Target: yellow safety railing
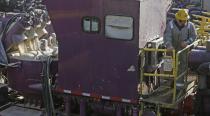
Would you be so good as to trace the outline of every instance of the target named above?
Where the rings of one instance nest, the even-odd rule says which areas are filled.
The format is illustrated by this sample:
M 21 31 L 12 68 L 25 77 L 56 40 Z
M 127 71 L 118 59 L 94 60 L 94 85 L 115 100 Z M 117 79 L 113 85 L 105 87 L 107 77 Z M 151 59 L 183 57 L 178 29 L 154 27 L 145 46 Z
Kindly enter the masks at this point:
M 206 31 L 210 31 L 210 17 L 203 16 L 199 15 L 191 15 L 199 19 L 201 20 L 193 20 L 194 23 L 198 23 L 199 25 L 196 26 L 198 35 L 198 39 L 199 39 L 203 40 L 200 42 L 203 44 L 205 44 L 206 40 L 208 40 L 210 36 L 210 33 Z M 210 13 L 206 12 L 202 12 L 203 15 L 207 15 L 210 16 Z
M 143 88 L 143 83 L 142 85 L 143 79 L 143 77 L 148 76 L 146 77 L 151 76 L 164 77 L 168 78 L 175 77 L 174 73 L 175 74 L 175 50 L 160 49 L 150 48 L 143 48 L 141 51 L 141 60 L 140 75 L 141 75 L 140 82 L 141 87 L 139 88 Z M 158 74 L 157 72 L 153 73 L 144 73 L 144 69 L 145 63 L 144 65 L 145 61 L 144 63 L 145 59 L 145 53 L 148 52 L 164 52 L 165 54 L 169 52 L 171 52 L 173 54 L 172 57 L 173 66 L 172 66 L 173 68 L 171 69 L 174 69 L 173 72 L 173 74 Z M 140 90 L 140 94 L 142 94 L 142 90 Z
M 194 46 L 199 45 L 197 44 L 201 41 L 199 40 L 197 40 L 183 49 L 177 52 L 174 50 L 161 49 L 149 48 L 145 48 L 141 49 L 141 58 L 140 75 L 140 83 L 141 87 L 140 91 L 140 95 L 142 95 L 143 87 L 142 83 L 144 79 L 144 78 L 153 76 L 154 77 L 167 78 L 171 80 L 173 80 L 173 87 L 171 87 L 172 91 L 172 102 L 170 103 L 166 103 L 155 101 L 154 102 L 158 107 L 169 108 L 174 108 L 177 103 L 179 102 L 182 97 L 179 99 L 177 99 L 176 86 L 176 82 L 180 77 L 184 76 L 186 81 L 188 66 L 188 59 L 187 57 L 190 50 Z M 154 73 L 145 73 L 144 68 L 146 64 L 145 63 L 145 53 L 148 52 L 162 52 L 166 54 L 166 53 L 171 52 L 172 54 L 172 74 L 165 74 L 157 73 L 157 71 L 154 71 Z M 186 68 L 180 73 L 179 71 L 180 59 L 179 59 L 181 55 L 182 55 L 185 54 L 186 56 Z M 141 105 L 141 110 L 143 110 L 144 104 L 143 102 Z M 144 100 L 145 99 L 141 98 L 141 101 L 144 102 Z M 159 112 L 158 110 L 157 112 Z M 150 102 L 151 104 L 151 101 Z

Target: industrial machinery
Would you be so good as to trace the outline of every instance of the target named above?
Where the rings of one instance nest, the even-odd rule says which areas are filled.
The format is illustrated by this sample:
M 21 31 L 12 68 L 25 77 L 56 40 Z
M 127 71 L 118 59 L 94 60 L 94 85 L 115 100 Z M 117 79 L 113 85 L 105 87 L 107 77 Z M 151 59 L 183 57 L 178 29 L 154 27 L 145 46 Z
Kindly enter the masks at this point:
M 66 0 L 3 0 L 0 4 L 1 15 L 0 16 L 0 59 L 0 74 L 2 86 L 0 93 L 4 93 L 5 96 L 0 96 L 10 103 L 2 102 L 3 106 L 0 109 L 0 115 L 7 116 L 15 115 L 26 116 L 30 115 L 35 116 L 68 116 L 72 115 L 89 116 L 139 116 L 171 115 L 178 109 L 183 109 L 180 105 L 192 93 L 196 91 L 196 80 L 187 81 L 188 69 L 188 64 L 181 73 L 181 76 L 185 75 L 186 79 L 185 89 L 177 91 L 176 86 L 176 79 L 180 77 L 179 64 L 179 55 L 185 53 L 186 55 L 190 53 L 189 67 L 197 68 L 203 63 L 208 61 L 208 59 L 195 61 L 193 54 L 197 54 L 196 48 L 190 51 L 198 41 L 179 52 L 169 51 L 163 48 L 163 35 L 167 21 L 166 16 L 169 9 L 172 4 L 172 0 L 144 0 L 140 1 L 124 0 L 78 0 L 74 1 Z M 172 53 L 172 56 L 167 56 L 168 51 Z

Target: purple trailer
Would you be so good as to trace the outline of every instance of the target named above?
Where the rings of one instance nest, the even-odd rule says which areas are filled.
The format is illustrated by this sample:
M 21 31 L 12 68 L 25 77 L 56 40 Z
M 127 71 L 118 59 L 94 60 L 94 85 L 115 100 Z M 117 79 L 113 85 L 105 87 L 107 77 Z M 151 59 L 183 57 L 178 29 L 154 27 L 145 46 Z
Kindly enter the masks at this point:
M 59 67 L 58 90 L 63 93 L 82 96 L 93 97 L 114 101 L 117 101 L 131 103 L 137 103 L 138 96 L 137 87 L 139 80 L 139 49 L 144 47 L 147 42 L 162 36 L 166 23 L 166 13 L 171 5 L 171 0 L 149 0 L 145 1 L 127 0 L 78 0 L 74 1 L 70 0 L 45 0 L 54 28 L 59 40 Z
M 89 105 L 98 112 L 103 112 L 107 115 L 114 115 L 121 116 L 123 108 L 127 107 L 127 105 L 132 106 L 127 112 L 133 115 L 138 115 L 138 94 L 137 87 L 139 83 L 140 73 L 140 62 L 139 55 L 140 49 L 145 47 L 151 41 L 162 37 L 166 24 L 166 15 L 171 5 L 172 0 L 74 0 L 44 0 L 45 4 L 49 13 L 55 32 L 46 31 L 51 25 L 50 21 L 43 19 L 48 19 L 46 16 L 47 13 L 43 10 L 44 15 L 40 15 L 40 10 L 35 10 L 34 13 L 41 17 L 39 19 L 32 11 L 32 14 L 24 16 L 27 19 L 33 19 L 33 24 L 20 33 L 16 30 L 10 31 L 9 30 L 5 44 L 6 46 L 15 45 L 19 46 L 7 47 L 8 49 L 13 48 L 12 50 L 19 50 L 19 53 L 13 52 L 11 54 L 10 61 L 16 60 L 21 62 L 21 67 L 8 70 L 8 77 L 10 85 L 13 89 L 17 90 L 27 97 L 32 98 L 31 95 L 37 95 L 39 100 L 43 86 L 41 86 L 42 78 L 40 74 L 43 68 L 43 63 L 42 56 L 37 57 L 40 53 L 45 56 L 53 56 L 54 50 L 57 51 L 57 44 L 49 48 L 51 51 L 50 55 L 42 50 L 41 46 L 52 40 L 48 38 L 55 38 L 55 33 L 57 36 L 59 49 L 58 56 L 52 61 L 50 77 L 56 77 L 52 79 L 54 83 L 55 91 L 61 94 L 54 95 L 57 97 L 61 95 L 64 99 L 65 108 L 67 115 L 78 105 L 78 99 L 80 106 L 80 116 L 86 115 L 85 114 L 87 100 Z M 40 43 L 40 49 L 30 43 L 32 43 Z M 12 41 L 13 39 L 17 40 L 17 37 L 21 37 L 21 42 Z M 153 112 L 147 112 L 146 115 L 153 115 Z M 31 24 L 30 22 L 24 22 L 21 24 Z M 20 59 L 26 57 L 29 59 L 27 60 Z M 60 102 L 55 101 L 57 105 Z M 13 36 L 13 34 L 17 35 L 19 36 Z M 27 17 L 31 15 L 33 17 Z M 115 107 L 113 109 L 113 103 Z

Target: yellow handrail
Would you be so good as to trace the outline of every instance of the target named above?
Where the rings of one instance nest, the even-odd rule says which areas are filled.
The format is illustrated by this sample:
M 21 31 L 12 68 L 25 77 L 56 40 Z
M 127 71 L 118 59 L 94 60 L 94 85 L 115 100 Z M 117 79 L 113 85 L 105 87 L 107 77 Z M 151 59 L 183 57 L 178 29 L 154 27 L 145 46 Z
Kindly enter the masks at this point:
M 173 106 L 176 101 L 176 80 L 180 78 L 182 76 L 187 74 L 187 69 L 188 71 L 187 67 L 182 73 L 178 74 L 178 70 L 179 64 L 180 59 L 179 58 L 182 53 L 190 51 L 190 49 L 194 46 L 199 45 L 197 44 L 201 41 L 200 40 L 196 40 L 196 41 L 176 53 L 175 50 L 160 49 L 150 48 L 142 48 L 141 51 L 142 49 L 141 55 L 141 59 L 140 76 L 140 81 L 141 87 L 140 94 L 142 94 L 143 84 L 142 86 L 143 78 L 145 77 L 149 77 L 154 76 L 164 78 L 173 79 L 174 84 L 173 85 L 173 95 L 172 102 L 171 106 L 172 104 Z M 148 52 L 165 52 L 163 53 L 171 52 L 173 53 L 172 58 L 173 64 L 172 62 L 173 67 L 172 65 L 173 73 L 171 74 L 160 74 L 155 71 L 155 73 L 145 73 L 144 71 L 144 67 L 145 53 Z
M 210 29 L 209 24 L 210 26 L 210 17 L 208 17 L 200 15 L 192 15 L 195 17 L 199 19 L 200 20 L 193 20 L 193 22 L 198 23 L 199 23 L 199 26 L 197 26 L 198 30 L 197 28 L 198 38 L 199 39 L 203 40 L 200 42 L 203 44 L 205 44 L 206 40 L 209 39 L 210 35 L 210 33 L 208 32 Z M 208 12 L 202 12 L 202 14 L 210 16 L 210 13 Z

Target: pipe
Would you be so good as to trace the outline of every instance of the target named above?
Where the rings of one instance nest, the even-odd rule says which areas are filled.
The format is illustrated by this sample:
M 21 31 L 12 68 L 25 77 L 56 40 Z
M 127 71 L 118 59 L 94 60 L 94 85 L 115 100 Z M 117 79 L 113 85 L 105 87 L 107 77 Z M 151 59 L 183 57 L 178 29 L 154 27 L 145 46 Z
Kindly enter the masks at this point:
M 43 62 L 42 79 L 43 96 L 44 103 L 46 110 L 47 115 L 50 116 L 55 116 L 55 111 L 54 104 L 52 96 L 51 84 L 49 80 L 50 80 L 50 65 L 52 60 L 51 57 L 47 57 L 45 61 Z
M 122 116 L 122 108 L 119 104 L 116 109 L 116 116 Z
M 67 116 L 70 116 L 71 114 L 71 98 L 70 100 L 69 96 L 65 96 L 67 97 L 64 97 L 65 105 L 65 112 Z
M 202 64 L 206 62 L 210 62 L 210 52 L 207 52 L 206 49 L 192 49 L 190 53 L 189 54 L 189 60 L 188 64 L 189 62 L 189 67 L 193 70 L 195 70 Z
M 80 102 L 80 116 L 86 116 L 86 103 L 84 99 L 81 99 Z
M 132 112 L 133 110 L 133 114 L 131 115 L 135 116 L 139 116 L 138 115 L 139 112 L 137 108 L 133 108 Z

